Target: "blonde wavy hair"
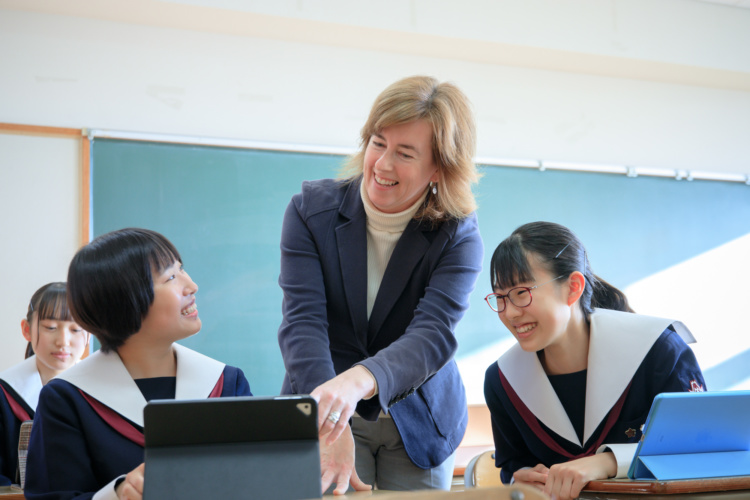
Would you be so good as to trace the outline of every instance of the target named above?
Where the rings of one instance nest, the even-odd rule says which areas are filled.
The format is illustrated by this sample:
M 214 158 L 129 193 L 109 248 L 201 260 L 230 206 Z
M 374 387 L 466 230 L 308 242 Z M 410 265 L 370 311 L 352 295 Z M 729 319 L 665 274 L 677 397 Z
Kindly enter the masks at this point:
M 431 123 L 433 129 L 432 152 L 434 161 L 438 167 L 438 194 L 434 195 L 429 191 L 424 206 L 416 213 L 415 218 L 438 222 L 452 218 L 463 218 L 475 211 L 477 206 L 471 187 L 480 177 L 473 160 L 476 147 L 476 128 L 470 102 L 462 91 L 452 83 L 440 82 L 434 78 L 426 76 L 413 76 L 393 83 L 376 98 L 367 120 L 360 133 L 360 150 L 345 162 L 340 176 L 352 181 L 362 174 L 366 148 L 372 135 L 388 127 L 423 119 Z

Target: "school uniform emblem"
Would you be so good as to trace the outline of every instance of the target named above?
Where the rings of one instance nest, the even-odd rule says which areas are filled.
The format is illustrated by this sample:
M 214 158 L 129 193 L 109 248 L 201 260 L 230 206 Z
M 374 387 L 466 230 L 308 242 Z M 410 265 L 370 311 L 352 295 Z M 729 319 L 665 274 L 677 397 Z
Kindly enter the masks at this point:
M 635 437 L 637 431 L 636 430 L 632 428 L 628 428 L 625 432 L 625 433 L 628 438 L 632 438 Z
M 700 384 L 695 380 L 691 380 L 690 383 L 690 387 L 689 392 L 705 392 L 704 386 Z

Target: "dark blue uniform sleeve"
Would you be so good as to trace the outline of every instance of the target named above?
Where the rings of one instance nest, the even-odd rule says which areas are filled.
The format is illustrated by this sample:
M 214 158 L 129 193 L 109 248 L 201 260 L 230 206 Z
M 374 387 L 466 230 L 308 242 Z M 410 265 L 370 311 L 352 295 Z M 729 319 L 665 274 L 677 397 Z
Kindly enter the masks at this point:
M 51 382 L 42 390 L 31 434 L 27 463 L 26 482 L 24 493 L 27 499 L 36 500 L 90 499 L 103 485 L 98 482 L 93 471 L 89 448 L 82 430 L 82 424 L 66 394 L 58 392 Z M 117 453 L 115 449 L 110 453 Z
M 224 369 L 224 382 L 222 390 L 222 397 L 243 396 L 252 396 L 249 384 L 242 370 L 238 368 L 230 366 L 226 366 Z
M 10 407 L 6 398 L 2 391 L 0 391 L 0 486 L 8 486 L 13 482 L 17 465 L 17 438 L 14 439 L 15 430 L 17 426 L 17 420 Z M 12 445 L 15 440 L 16 446 Z
M 661 335 L 647 357 L 646 363 L 650 363 L 646 370 L 651 372 L 654 380 L 662 382 L 660 386 L 656 387 L 657 393 L 668 392 L 702 392 L 707 390 L 705 381 L 701 370 L 692 350 L 675 331 L 670 328 Z
M 495 465 L 501 468 L 500 476 L 503 483 L 510 483 L 515 471 L 525 467 L 534 467 L 540 462 L 533 456 L 522 437 L 521 432 L 510 417 L 503 404 L 501 396 L 504 392 L 500 380 L 499 371 L 497 363 L 493 363 L 486 371 L 484 388 L 485 398 L 491 417 L 492 429 L 495 447 Z

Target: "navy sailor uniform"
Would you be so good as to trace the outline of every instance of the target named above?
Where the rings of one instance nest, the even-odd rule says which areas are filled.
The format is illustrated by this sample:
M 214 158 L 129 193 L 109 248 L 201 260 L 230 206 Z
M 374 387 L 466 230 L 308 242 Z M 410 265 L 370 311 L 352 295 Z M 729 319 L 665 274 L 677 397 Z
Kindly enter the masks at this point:
M 515 471 L 525 467 L 533 467 L 540 463 L 549 466 L 607 450 L 612 451 L 617 461 L 617 477 L 625 477 L 654 397 L 661 392 L 704 391 L 706 384 L 693 352 L 685 343 L 696 341 L 682 322 L 597 308 L 591 316 L 588 365 L 585 375 L 585 403 L 582 426 L 572 422 L 561 401 L 568 399 L 569 394 L 558 395 L 543 368 L 536 352 L 524 352 L 517 343 L 487 369 L 485 377 L 485 397 L 492 419 L 496 466 L 501 467 L 502 482 L 509 483 Z M 579 393 L 583 388 L 573 387 L 562 389 L 557 389 Z M 582 440 L 575 428 L 583 428 Z
M 15 481 L 18 464 L 18 446 L 21 425 L 24 421 L 33 419 L 42 385 L 41 378 L 36 365 L 36 356 L 31 356 L 22 362 L 0 373 L 0 486 L 7 486 Z
M 147 402 L 137 384 L 131 377 L 117 354 L 98 351 L 49 382 L 41 392 L 37 414 L 30 439 L 25 494 L 27 499 L 41 500 L 64 499 L 116 499 L 115 487 L 118 480 L 144 461 L 143 434 L 143 410 Z M 240 369 L 229 366 L 174 343 L 177 362 L 175 398 L 179 400 L 252 395 L 247 380 Z

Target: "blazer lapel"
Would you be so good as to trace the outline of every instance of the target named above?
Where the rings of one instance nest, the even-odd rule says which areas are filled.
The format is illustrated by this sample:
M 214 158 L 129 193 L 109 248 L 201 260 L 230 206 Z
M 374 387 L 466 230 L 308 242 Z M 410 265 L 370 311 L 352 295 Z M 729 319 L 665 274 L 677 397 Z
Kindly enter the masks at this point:
M 359 192 L 360 181 L 350 183 L 339 211 L 341 216 L 349 220 L 335 228 L 336 240 L 344 290 L 355 331 L 363 346 L 366 346 L 367 326 L 367 255 L 366 216 Z
M 429 246 L 429 241 L 425 237 L 418 221 L 412 219 L 409 223 L 398 241 L 385 271 L 369 320 L 369 329 L 373 334 L 370 340 L 377 334 L 399 298 L 403 292 L 417 265 L 424 256 Z

